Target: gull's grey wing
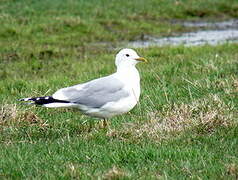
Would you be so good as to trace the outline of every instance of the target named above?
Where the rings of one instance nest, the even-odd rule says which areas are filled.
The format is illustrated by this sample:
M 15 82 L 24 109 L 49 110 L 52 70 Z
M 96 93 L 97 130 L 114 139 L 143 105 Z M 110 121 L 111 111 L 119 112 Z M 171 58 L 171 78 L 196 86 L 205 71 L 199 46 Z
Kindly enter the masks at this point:
M 129 93 L 123 89 L 124 86 L 122 82 L 112 76 L 108 76 L 106 77 L 94 80 L 88 82 L 83 84 L 70 87 L 59 90 L 62 97 L 64 97 L 63 100 L 65 100 L 69 101 L 73 103 L 79 104 L 95 108 L 98 108 L 106 104 L 106 103 L 120 100 L 122 98 L 129 96 Z

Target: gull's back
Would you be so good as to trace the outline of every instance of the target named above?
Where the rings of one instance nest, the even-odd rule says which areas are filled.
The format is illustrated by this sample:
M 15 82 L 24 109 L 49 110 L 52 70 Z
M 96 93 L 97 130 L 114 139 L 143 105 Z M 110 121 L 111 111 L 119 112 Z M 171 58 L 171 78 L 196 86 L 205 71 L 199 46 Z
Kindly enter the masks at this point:
M 53 94 L 53 98 L 58 99 L 69 101 L 70 103 L 74 103 L 76 105 L 80 105 L 85 106 L 89 108 L 100 108 L 106 104 L 106 103 L 111 102 L 117 101 L 128 96 L 129 95 L 127 91 L 125 91 L 123 83 L 112 75 L 93 80 L 86 83 L 81 84 L 65 88 L 59 90 L 55 93 Z

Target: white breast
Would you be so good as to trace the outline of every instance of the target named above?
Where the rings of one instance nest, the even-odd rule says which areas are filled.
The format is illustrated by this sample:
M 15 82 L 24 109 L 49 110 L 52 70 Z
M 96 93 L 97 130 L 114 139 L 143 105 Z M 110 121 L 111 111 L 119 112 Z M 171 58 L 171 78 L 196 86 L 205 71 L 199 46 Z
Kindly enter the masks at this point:
M 104 105 L 101 109 L 103 109 L 105 112 L 110 114 L 110 116 L 113 116 L 119 114 L 125 113 L 129 111 L 138 103 L 140 95 L 140 79 L 139 74 L 136 68 L 134 68 L 132 69 L 126 70 L 115 73 L 115 77 L 117 78 L 125 84 L 124 90 L 126 90 L 129 94 L 129 96 L 120 100 L 120 101 L 115 102 L 111 102 Z

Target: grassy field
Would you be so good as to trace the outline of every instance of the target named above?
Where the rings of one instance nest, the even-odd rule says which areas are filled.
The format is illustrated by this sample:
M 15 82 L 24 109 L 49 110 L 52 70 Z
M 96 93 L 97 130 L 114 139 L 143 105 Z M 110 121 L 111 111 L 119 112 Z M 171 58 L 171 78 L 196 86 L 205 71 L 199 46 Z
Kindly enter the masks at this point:
M 154 47 L 143 49 L 137 49 L 140 55 L 149 59 L 149 64 L 139 64 L 138 68 L 141 76 L 142 93 L 140 103 L 129 113 L 110 119 L 110 129 L 103 129 L 99 121 L 83 115 L 76 110 L 64 109 L 47 109 L 19 104 L 16 100 L 21 98 L 30 96 L 49 95 L 59 88 L 72 85 L 115 72 L 114 57 L 117 51 L 94 43 L 102 42 L 129 41 L 143 38 L 145 34 L 160 36 L 192 30 L 170 22 L 186 20 L 211 20 L 237 18 L 238 14 L 238 2 L 234 0 L 193 0 L 175 1 L 153 0 L 149 1 L 143 0 L 99 1 L 95 0 L 83 1 L 44 0 L 40 1 L 28 0 L 23 1 L 3 0 L 0 3 L 0 59 L 0 178 L 21 179 L 153 179 L 238 179 L 238 171 L 238 44 L 227 44 L 216 46 L 185 47 L 181 46 L 173 47 Z

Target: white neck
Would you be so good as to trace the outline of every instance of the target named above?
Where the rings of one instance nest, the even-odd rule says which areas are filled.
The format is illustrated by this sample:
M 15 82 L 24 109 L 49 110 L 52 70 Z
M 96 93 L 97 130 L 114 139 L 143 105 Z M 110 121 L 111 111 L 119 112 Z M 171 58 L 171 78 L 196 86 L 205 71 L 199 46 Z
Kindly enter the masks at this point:
M 120 74 L 120 77 L 124 79 L 124 77 L 127 81 L 134 80 L 140 80 L 139 72 L 138 71 L 135 66 L 130 65 L 132 66 L 130 66 L 121 64 L 121 65 L 117 67 L 117 69 L 116 74 Z
M 128 90 L 136 97 L 137 101 L 139 100 L 140 92 L 140 78 L 139 73 L 135 66 L 118 66 L 117 68 L 117 72 L 114 74 L 119 80 L 124 82 L 129 88 Z

